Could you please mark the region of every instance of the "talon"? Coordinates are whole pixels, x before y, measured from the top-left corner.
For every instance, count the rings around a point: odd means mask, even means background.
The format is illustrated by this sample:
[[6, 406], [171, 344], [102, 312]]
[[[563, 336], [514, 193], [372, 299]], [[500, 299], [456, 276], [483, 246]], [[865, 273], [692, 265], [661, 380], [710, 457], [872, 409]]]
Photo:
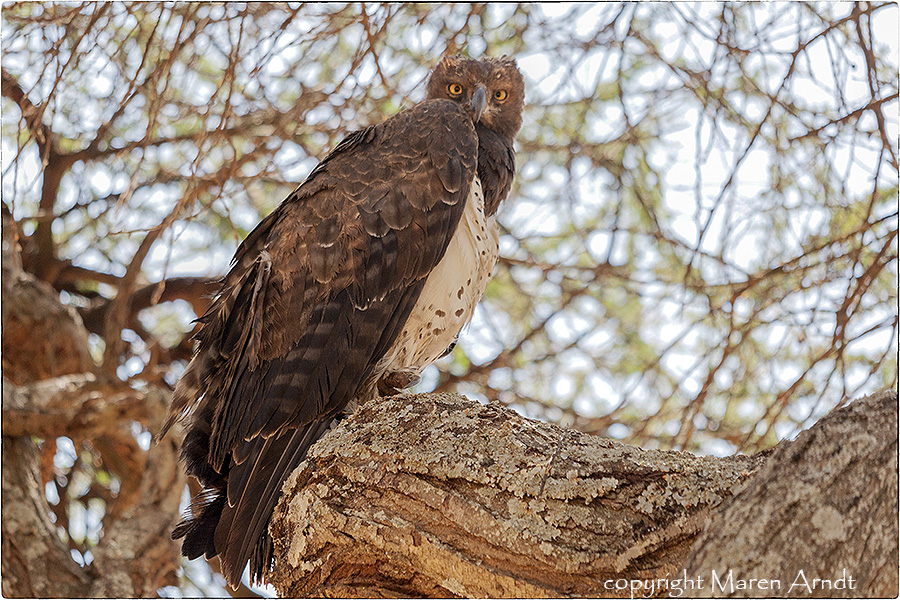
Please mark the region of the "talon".
[[378, 384], [378, 389], [382, 396], [392, 396], [397, 394], [402, 390], [407, 388], [417, 383], [421, 380], [420, 373], [413, 371], [395, 371], [389, 373], [380, 380]]
[[458, 342], [454, 341], [447, 348], [438, 358], [442, 358], [450, 354], [455, 348]]

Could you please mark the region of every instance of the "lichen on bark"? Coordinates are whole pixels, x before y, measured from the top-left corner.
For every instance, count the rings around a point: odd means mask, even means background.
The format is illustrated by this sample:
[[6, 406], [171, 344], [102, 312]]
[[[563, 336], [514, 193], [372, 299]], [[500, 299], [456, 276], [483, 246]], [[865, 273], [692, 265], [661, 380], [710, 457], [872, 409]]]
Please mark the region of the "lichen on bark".
[[663, 576], [680, 566], [711, 508], [733, 493], [763, 461], [759, 458], [737, 456], [726, 459], [638, 448], [524, 418], [498, 404], [484, 406], [454, 394], [403, 395], [368, 404], [322, 439], [284, 486], [285, 495], [272, 520], [277, 559], [272, 579], [280, 595], [418, 595], [508, 597], [598, 594], [598, 582], [611, 577]]

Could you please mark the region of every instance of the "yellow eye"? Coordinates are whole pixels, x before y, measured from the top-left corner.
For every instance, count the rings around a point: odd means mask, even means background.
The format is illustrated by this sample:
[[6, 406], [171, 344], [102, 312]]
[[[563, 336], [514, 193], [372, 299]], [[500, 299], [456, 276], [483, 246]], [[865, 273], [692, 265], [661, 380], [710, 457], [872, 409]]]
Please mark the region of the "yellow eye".
[[505, 101], [506, 100], [508, 96], [508, 92], [505, 90], [498, 90], [494, 92], [494, 97], [496, 101], [501, 102]]
[[452, 83], [447, 87], [448, 91], [451, 96], [459, 96], [464, 91], [461, 85], [456, 83]]

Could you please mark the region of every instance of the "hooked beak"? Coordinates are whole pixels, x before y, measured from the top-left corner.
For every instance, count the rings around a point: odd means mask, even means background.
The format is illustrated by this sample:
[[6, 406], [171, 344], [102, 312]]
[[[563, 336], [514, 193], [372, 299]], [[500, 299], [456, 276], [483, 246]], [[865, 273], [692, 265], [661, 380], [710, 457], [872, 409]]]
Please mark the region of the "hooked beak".
[[485, 88], [479, 84], [476, 89], [469, 104], [469, 108], [472, 113], [474, 122], [478, 123], [486, 107], [487, 101], [487, 94]]

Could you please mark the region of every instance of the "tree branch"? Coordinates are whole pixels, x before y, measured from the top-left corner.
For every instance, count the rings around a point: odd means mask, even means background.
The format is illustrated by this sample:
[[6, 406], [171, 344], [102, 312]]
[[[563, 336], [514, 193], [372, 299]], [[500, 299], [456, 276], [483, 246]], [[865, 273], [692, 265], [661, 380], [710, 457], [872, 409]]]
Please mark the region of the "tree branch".
[[524, 418], [497, 405], [482, 406], [455, 394], [403, 395], [369, 403], [314, 445], [307, 460], [287, 480], [270, 528], [275, 544], [275, 565], [269, 579], [281, 596], [368, 597], [398, 596], [539, 597], [628, 595], [630, 590], [605, 587], [607, 581], [675, 579], [685, 572], [709, 582], [709, 568], [718, 567], [723, 575], [732, 568], [746, 576], [787, 578], [791, 569], [839, 577], [843, 567], [865, 586], [853, 594], [896, 595], [897, 542], [896, 451], [897, 395], [891, 390], [838, 410], [792, 442], [753, 456], [701, 457], [681, 452], [641, 449]]
[[309, 460], [289, 478], [272, 524], [276, 561], [271, 581], [281, 596], [430, 596], [535, 597], [596, 594], [603, 578], [664, 575], [680, 566], [712, 508], [726, 498], [763, 462], [757, 457], [736, 456], [723, 459], [636, 448], [527, 419], [496, 404], [482, 406], [453, 393], [391, 397], [365, 406], [311, 449]]
[[[778, 445], [765, 465], [742, 491], [724, 503], [705, 529], [685, 567], [688, 573], [709, 574], [714, 569], [724, 578], [731, 569], [740, 580], [769, 579], [781, 580], [783, 588], [766, 591], [765, 596], [895, 597], [898, 592], [897, 449], [897, 392], [886, 390], [835, 410], [792, 442]], [[848, 573], [856, 583], [854, 588], [818, 590], [810, 595], [797, 574], [802, 570], [806, 580], [834, 580]], [[760, 596], [760, 588], [718, 590], [711, 587], [699, 590], [698, 596]], [[790, 587], [796, 580], [801, 582], [800, 587]]]
[[138, 420], [143, 422], [147, 420], [147, 394], [134, 389], [121, 382], [98, 382], [91, 373], [58, 377], [19, 387], [4, 380], [3, 394], [4, 398], [2, 431], [4, 436], [37, 436], [43, 438], [52, 438], [64, 435], [75, 438], [91, 434], [99, 435], [119, 428], [123, 421]]
[[20, 112], [28, 127], [29, 132], [39, 147], [41, 156], [46, 156], [52, 133], [49, 127], [42, 123], [43, 108], [34, 105], [28, 98], [15, 77], [10, 74], [5, 68], [0, 68], [0, 75], [2, 79], [2, 95], [13, 101], [19, 108]]
[[[179, 299], [187, 301], [192, 307], [197, 316], [204, 314], [208, 306], [212, 295], [217, 289], [218, 279], [203, 277], [174, 277], [158, 282], [145, 285], [136, 290], [131, 296], [129, 306], [129, 313], [125, 319], [126, 324], [133, 321], [139, 311], [162, 302], [167, 302]], [[88, 330], [94, 333], [103, 334], [105, 321], [113, 301], [108, 300], [98, 305], [81, 311], [81, 315]]]

